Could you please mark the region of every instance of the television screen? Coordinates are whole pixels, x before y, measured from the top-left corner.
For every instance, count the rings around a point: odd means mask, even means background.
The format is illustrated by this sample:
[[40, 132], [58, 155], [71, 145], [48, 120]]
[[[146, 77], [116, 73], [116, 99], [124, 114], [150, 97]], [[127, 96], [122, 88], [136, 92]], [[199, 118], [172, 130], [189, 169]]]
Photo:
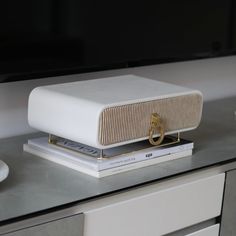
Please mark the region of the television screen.
[[19, 1], [14, 0], [0, 1], [0, 72], [1, 82], [52, 76], [101, 70], [154, 64], [166, 62], [179, 61], [227, 55], [233, 54], [235, 49], [234, 40], [234, 17], [235, 11], [233, 0], [180, 0], [176, 1], [166, 0], [149, 0], [145, 1], [125, 0], [114, 1], [106, 0], [26, 0]]

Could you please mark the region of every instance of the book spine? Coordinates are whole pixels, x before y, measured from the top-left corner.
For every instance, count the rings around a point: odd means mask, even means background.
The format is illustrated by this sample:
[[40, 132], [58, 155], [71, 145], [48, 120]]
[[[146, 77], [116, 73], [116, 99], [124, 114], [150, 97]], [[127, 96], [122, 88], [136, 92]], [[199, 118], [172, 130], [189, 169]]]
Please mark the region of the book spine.
[[192, 150], [193, 148], [193, 143], [186, 143], [188, 144], [177, 145], [173, 147], [159, 148], [148, 151], [145, 151], [128, 155], [124, 155], [119, 157], [113, 158], [98, 162], [98, 169], [99, 171], [121, 166], [129, 164], [147, 160], [167, 155], [176, 153], [187, 150]]
[[146, 160], [135, 163], [129, 164], [122, 166], [104, 170], [100, 171], [97, 173], [97, 177], [100, 178], [116, 174], [124, 172], [131, 170], [134, 170], [140, 168], [158, 164], [164, 162], [177, 159], [188, 156], [191, 156], [192, 154], [192, 149], [188, 150], [186, 150], [171, 154], [164, 156], [158, 157], [151, 159]]

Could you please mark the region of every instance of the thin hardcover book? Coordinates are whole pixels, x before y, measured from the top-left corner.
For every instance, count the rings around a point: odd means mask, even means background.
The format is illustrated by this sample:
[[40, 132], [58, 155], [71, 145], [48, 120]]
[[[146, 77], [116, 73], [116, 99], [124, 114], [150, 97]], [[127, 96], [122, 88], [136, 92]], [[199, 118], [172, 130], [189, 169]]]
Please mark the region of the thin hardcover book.
[[[33, 148], [39, 152], [46, 153], [65, 159], [65, 161], [70, 162], [95, 171], [100, 171], [134, 163], [172, 154], [184, 151], [193, 149], [193, 142], [187, 140], [181, 139], [179, 143], [168, 146], [162, 147], [154, 147], [149, 144], [148, 141], [143, 141], [131, 144], [109, 149], [104, 151], [105, 158], [99, 159], [97, 154], [92, 156], [86, 154], [86, 149], [89, 154], [92, 153], [99, 153], [99, 151], [94, 148], [78, 143], [78, 147], [83, 149], [82, 153], [68, 149], [55, 145], [48, 143], [48, 137], [43, 137], [39, 138], [33, 139], [28, 140], [28, 144], [27, 152], [29, 147]], [[75, 142], [74, 145], [75, 148]]]
[[159, 163], [169, 161], [188, 156], [192, 156], [192, 149], [187, 150], [154, 158], [145, 160], [116, 167], [99, 171], [97, 171], [88, 167], [84, 165], [79, 164], [73, 161], [69, 161], [63, 156], [45, 151], [41, 150], [38, 148], [29, 144], [25, 144], [24, 146], [24, 150], [34, 155], [38, 156], [56, 163], [67, 167], [88, 175], [98, 178], [100, 178], [129, 171], [141, 168], [150, 166], [155, 165]]
[[[171, 160], [192, 155], [193, 142], [181, 139], [179, 143], [164, 147], [159, 148], [155, 147], [150, 148], [148, 141], [142, 141], [137, 143], [126, 145], [108, 150], [105, 151], [106, 158], [100, 159], [95, 154], [98, 150], [94, 150], [94, 148], [78, 143], [78, 149], [83, 149], [82, 153], [64, 148], [63, 147], [48, 143], [48, 137], [43, 137], [39, 138], [31, 139], [24, 146], [24, 151], [65, 166], [99, 178], [130, 170], [152, 165]], [[75, 142], [73, 145], [75, 150], [77, 149]], [[94, 155], [87, 155], [86, 152], [87, 152]]]

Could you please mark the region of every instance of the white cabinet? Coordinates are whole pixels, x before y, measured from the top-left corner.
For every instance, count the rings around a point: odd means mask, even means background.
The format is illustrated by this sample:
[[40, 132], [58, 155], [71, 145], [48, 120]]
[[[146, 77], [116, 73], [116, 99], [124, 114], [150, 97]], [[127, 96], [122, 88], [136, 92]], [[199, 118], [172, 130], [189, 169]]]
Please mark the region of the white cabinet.
[[217, 224], [206, 228], [190, 234], [186, 235], [187, 236], [218, 236], [219, 234], [219, 224]]
[[221, 214], [223, 193], [224, 188], [225, 174], [220, 172], [212, 174], [202, 175], [195, 174], [185, 175], [165, 181], [145, 186], [121, 193], [115, 194], [74, 206], [70, 208], [37, 217], [24, 222], [19, 222], [14, 225], [9, 225], [2, 229], [0, 235], [11, 236], [115, 236], [159, 236], [163, 235], [200, 236], [219, 236], [219, 225], [215, 223], [215, 218]]
[[[84, 236], [99, 236], [97, 235], [108, 236], [132, 235], [139, 236], [155, 236], [167, 234], [212, 218], [219, 216], [221, 211], [222, 200], [225, 174], [219, 174], [213, 176], [204, 178], [187, 183], [165, 189], [152, 193], [122, 201], [117, 203], [111, 204], [84, 212], [85, 216]], [[200, 233], [192, 235], [206, 235]], [[215, 235], [213, 230], [212, 235]]]

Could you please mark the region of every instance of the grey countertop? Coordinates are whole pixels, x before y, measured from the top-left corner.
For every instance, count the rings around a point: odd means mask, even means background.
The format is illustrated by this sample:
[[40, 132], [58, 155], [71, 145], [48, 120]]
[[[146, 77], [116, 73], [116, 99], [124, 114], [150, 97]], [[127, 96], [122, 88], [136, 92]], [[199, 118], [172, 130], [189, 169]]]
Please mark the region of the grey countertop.
[[7, 163], [10, 169], [10, 175], [4, 182], [0, 183], [0, 225], [2, 225], [36, 213], [50, 210], [58, 209], [69, 205], [78, 204], [84, 201], [112, 193], [126, 190], [128, 188], [132, 188], [194, 170], [224, 163], [236, 161], [236, 97], [209, 102], [204, 104], [203, 117], [201, 124], [198, 129], [184, 133], [183, 137], [194, 141], [195, 145], [194, 153], [191, 157], [187, 157], [176, 160], [115, 175], [99, 179], [89, 176], [40, 158], [23, 152], [22, 146], [30, 138], [43, 135], [41, 134], [34, 134], [5, 139], [0, 140], [0, 158]]

